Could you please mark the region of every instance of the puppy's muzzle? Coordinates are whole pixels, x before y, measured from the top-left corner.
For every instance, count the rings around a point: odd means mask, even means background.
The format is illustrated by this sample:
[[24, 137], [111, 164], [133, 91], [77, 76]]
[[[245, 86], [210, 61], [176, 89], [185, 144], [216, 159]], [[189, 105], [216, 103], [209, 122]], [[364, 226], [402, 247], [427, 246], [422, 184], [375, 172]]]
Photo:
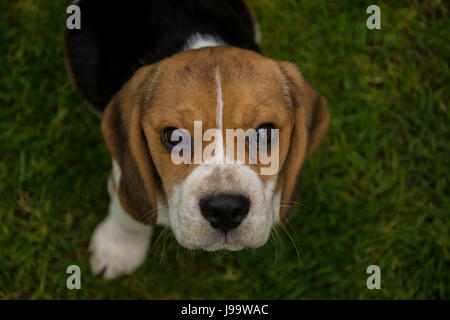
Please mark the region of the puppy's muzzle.
[[214, 228], [219, 229], [226, 233], [231, 230], [237, 228], [248, 214], [250, 206], [250, 200], [246, 197], [242, 195], [215, 195], [202, 198], [199, 203], [202, 214], [211, 225]]

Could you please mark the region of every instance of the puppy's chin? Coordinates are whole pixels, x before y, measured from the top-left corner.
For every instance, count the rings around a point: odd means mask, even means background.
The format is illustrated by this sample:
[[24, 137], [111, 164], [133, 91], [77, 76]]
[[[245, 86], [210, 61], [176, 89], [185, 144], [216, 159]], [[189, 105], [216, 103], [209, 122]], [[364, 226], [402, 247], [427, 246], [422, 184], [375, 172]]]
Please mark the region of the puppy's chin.
[[198, 225], [195, 222], [195, 218], [193, 221], [185, 220], [183, 222], [171, 225], [175, 238], [180, 245], [188, 249], [201, 249], [207, 251], [215, 251], [220, 250], [237, 251], [246, 248], [257, 248], [263, 246], [268, 240], [270, 236], [270, 232], [273, 225], [268, 221], [259, 227], [255, 227], [249, 220], [245, 221], [241, 226], [228, 232], [226, 235], [221, 231], [213, 228], [204, 222]]
[[254, 244], [247, 244], [236, 242], [237, 243], [231, 242], [220, 242], [201, 248], [203, 250], [212, 252], [213, 251], [224, 250], [233, 251], [237, 251], [241, 250], [245, 248], [257, 248], [263, 246], [267, 241], [266, 239], [266, 241]]
[[219, 243], [211, 245], [207, 247], [202, 248], [203, 250], [213, 252], [211, 251], [223, 250], [234, 251], [238, 251], [244, 248], [245, 248], [245, 246], [241, 244], [236, 244], [224, 242], [220, 243]]
[[236, 242], [225, 242], [224, 238], [215, 242], [209, 243], [205, 245], [182, 245], [185, 247], [189, 249], [199, 249], [204, 250], [210, 252], [222, 250], [233, 251], [237, 251], [241, 250], [245, 248], [254, 248], [262, 246], [265, 243], [258, 245], [247, 245], [242, 243]]
[[257, 248], [263, 246], [267, 241], [270, 235], [270, 229], [267, 233], [267, 235], [262, 235], [256, 239], [247, 237], [245, 229], [240, 230], [240, 228], [231, 231], [226, 235], [222, 232], [208, 227], [207, 230], [202, 230], [199, 235], [195, 235], [191, 234], [191, 236], [187, 238], [186, 234], [183, 235], [178, 232], [174, 232], [175, 237], [180, 245], [188, 249], [199, 249], [211, 252], [220, 250], [237, 251], [247, 248]]

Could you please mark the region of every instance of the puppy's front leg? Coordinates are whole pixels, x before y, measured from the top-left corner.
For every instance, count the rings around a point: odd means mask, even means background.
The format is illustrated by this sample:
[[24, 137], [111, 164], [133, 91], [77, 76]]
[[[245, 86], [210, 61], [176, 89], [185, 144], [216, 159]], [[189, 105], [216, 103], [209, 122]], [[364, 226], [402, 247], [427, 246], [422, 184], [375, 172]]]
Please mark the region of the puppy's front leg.
[[135, 220], [125, 212], [120, 203], [118, 195], [111, 187], [111, 179], [108, 186], [111, 199], [109, 206], [109, 214], [97, 227], [92, 236], [90, 246], [91, 256], [90, 260], [91, 270], [94, 275], [98, 275], [102, 272], [105, 279], [113, 279], [123, 275], [132, 273], [143, 263], [149, 248], [153, 227], [142, 224]]

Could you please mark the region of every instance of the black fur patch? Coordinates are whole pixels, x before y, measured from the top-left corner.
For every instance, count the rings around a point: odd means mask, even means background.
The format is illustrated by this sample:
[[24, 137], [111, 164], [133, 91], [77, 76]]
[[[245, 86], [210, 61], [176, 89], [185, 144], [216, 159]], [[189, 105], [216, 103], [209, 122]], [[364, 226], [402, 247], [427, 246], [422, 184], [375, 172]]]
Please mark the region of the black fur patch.
[[187, 39], [194, 33], [207, 34], [219, 37], [229, 45], [256, 51], [260, 51], [253, 39], [254, 32], [250, 14], [243, 0], [147, 0], [143, 1], [129, 0], [125, 2], [84, 0], [78, 3], [81, 10], [81, 30], [66, 30], [65, 41], [67, 59], [75, 81], [82, 96], [101, 113], [112, 97], [140, 66], [154, 63], [181, 51]]

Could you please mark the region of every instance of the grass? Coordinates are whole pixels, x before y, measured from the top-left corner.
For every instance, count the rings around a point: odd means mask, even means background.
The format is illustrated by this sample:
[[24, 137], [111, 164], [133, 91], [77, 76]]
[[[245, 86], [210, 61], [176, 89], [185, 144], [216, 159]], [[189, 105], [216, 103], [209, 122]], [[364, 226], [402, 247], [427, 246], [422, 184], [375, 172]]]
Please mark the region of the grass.
[[[91, 276], [88, 263], [88, 242], [93, 229], [106, 215], [108, 202], [106, 183], [110, 162], [99, 128], [99, 120], [86, 109], [68, 81], [63, 62], [61, 41], [67, 15], [65, 10], [70, 1], [20, 0], [0, 2], [0, 299], [103, 298], [174, 299], [178, 298], [237, 299], [343, 299], [449, 299], [450, 270], [449, 247], [449, 171], [450, 167], [449, 96], [450, 27], [449, 6], [442, 1], [377, 1], [381, 8], [382, 29], [370, 31], [365, 27], [366, 9], [373, 1], [314, 1], [272, 0], [250, 1], [260, 19], [263, 37], [263, 50], [267, 56], [294, 62], [328, 100], [331, 122], [324, 142], [306, 165], [302, 193], [302, 206], [266, 246], [256, 250], [216, 254], [188, 251], [180, 247], [167, 232], [157, 229], [160, 236], [143, 267], [132, 276], [109, 282]], [[82, 272], [82, 290], [66, 289], [66, 267], [72, 264], [80, 265]], [[381, 290], [368, 290], [366, 268], [373, 263], [381, 267]]]

